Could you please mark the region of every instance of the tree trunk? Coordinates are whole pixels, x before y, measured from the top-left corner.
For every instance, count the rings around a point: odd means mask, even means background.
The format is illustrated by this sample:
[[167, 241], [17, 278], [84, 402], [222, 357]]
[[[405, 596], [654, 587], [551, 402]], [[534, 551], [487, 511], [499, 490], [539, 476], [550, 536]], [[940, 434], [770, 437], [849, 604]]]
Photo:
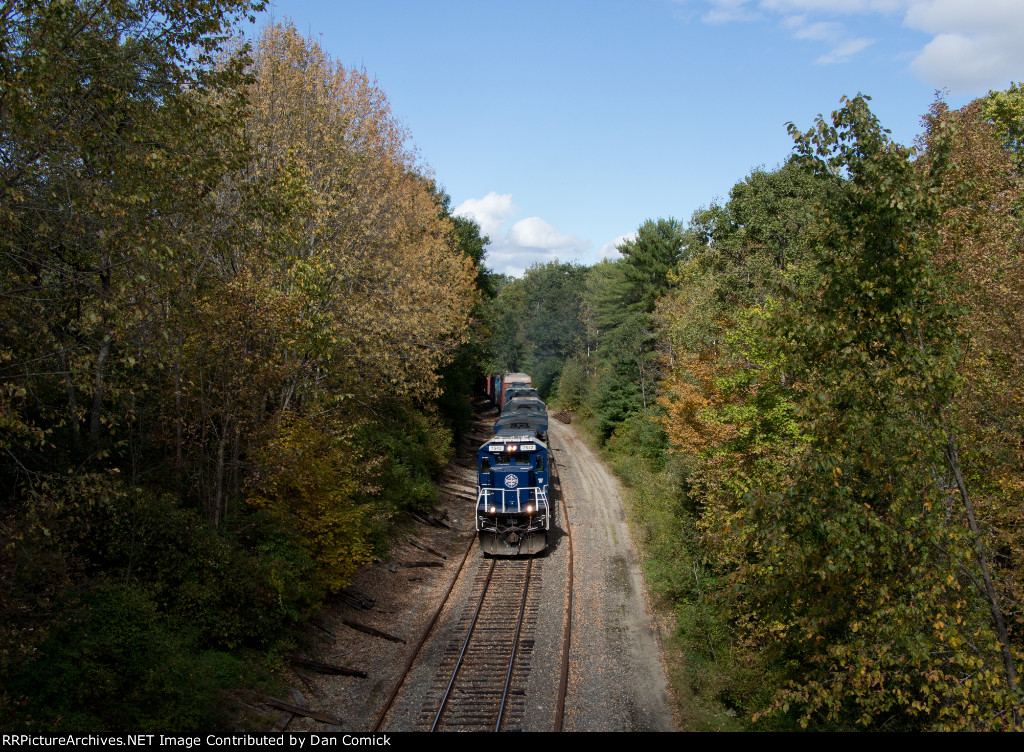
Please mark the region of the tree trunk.
[[227, 429], [226, 420], [222, 424], [221, 436], [218, 443], [217, 461], [215, 475], [214, 496], [211, 513], [211, 524], [216, 527], [221, 522], [221, 513], [224, 483], [225, 449], [227, 442]]
[[81, 433], [76, 391], [73, 375], [71, 372], [70, 359], [65, 348], [60, 349], [60, 360], [61, 366], [67, 373], [67, 385], [66, 390], [73, 449], [77, 454], [81, 449]]
[[90, 448], [94, 451], [98, 448], [104, 390], [105, 386], [105, 368], [110, 351], [113, 336], [111, 332], [107, 332], [101, 341], [100, 348], [95, 361], [94, 392], [90, 424]]
[[[982, 537], [959, 464], [957, 449], [951, 431], [946, 427], [947, 443], [945, 454], [951, 468], [966, 511], [970, 529], [975, 539], [977, 559], [982, 575], [982, 594], [987, 602], [1000, 646], [1008, 686], [1011, 694], [1016, 692], [1017, 684], [1017, 677], [1008, 634], [996, 591], [991, 577]], [[1019, 724], [1020, 720], [1016, 709], [1014, 709], [1014, 724]]]
[[175, 461], [176, 487], [180, 495], [183, 484], [183, 430], [181, 373], [183, 354], [183, 336], [182, 325], [179, 321], [177, 332], [177, 348], [174, 367], [174, 422], [176, 454]]

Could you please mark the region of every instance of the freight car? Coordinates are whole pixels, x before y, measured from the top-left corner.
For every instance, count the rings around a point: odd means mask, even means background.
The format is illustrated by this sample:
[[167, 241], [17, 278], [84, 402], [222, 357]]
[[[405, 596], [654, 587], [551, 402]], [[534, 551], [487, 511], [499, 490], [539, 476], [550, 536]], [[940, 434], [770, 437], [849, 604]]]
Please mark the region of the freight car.
[[532, 387], [532, 378], [527, 374], [515, 372], [492, 376], [488, 383], [488, 392], [499, 410], [502, 410], [507, 399], [506, 394], [509, 389], [516, 388], [528, 388]]

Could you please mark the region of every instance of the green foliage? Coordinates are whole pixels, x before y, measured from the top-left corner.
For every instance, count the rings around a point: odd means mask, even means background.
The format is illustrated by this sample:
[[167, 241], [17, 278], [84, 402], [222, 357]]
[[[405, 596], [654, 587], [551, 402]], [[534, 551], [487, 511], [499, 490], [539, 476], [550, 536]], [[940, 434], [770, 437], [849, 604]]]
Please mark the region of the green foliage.
[[485, 366], [491, 346], [491, 334], [485, 323], [487, 303], [493, 300], [497, 294], [498, 282], [497, 275], [489, 271], [484, 263], [489, 238], [481, 233], [480, 225], [468, 217], [451, 215], [451, 198], [431, 183], [430, 190], [438, 207], [439, 214], [450, 222], [453, 228], [450, 241], [457, 252], [470, 259], [476, 268], [475, 286], [479, 296], [479, 302], [472, 311], [469, 339], [457, 347], [449, 362], [439, 369], [440, 393], [436, 401], [439, 412], [454, 432], [454, 444], [460, 443], [461, 437], [470, 429], [474, 416], [472, 396], [476, 387], [486, 376]]
[[[1015, 278], [1001, 257], [1012, 231], [991, 215], [1016, 195], [981, 138], [964, 136], [956, 156], [971, 176], [951, 177], [951, 137], [963, 124], [936, 110], [929, 120], [928, 154], [920, 155], [891, 141], [859, 96], [805, 133], [790, 128], [798, 145], [793, 160], [775, 173], [756, 172], [734, 188], [727, 203], [695, 214], [690, 258], [672, 275], [675, 288], [658, 301], [658, 315], [671, 348], [672, 375], [662, 383], [666, 433], [684, 461], [698, 536], [679, 534], [707, 570], [693, 569], [694, 582], [709, 598], [703, 604], [678, 587], [671, 596], [679, 606], [680, 638], [694, 657], [714, 653], [721, 673], [698, 690], [698, 697], [717, 697], [762, 725], [799, 723], [807, 727], [1004, 728], [1017, 724], [1014, 660], [1000, 610], [1012, 590], [991, 585], [991, 560], [968, 499], [980, 491], [994, 522], [1000, 503], [986, 495], [988, 475], [976, 472], [966, 488], [961, 478], [954, 414], [978, 431], [980, 424], [963, 411], [965, 392], [983, 400], [985, 385], [963, 387], [962, 366], [992, 359], [963, 358], [969, 340], [962, 313], [969, 308], [993, 348], [1016, 324], [1003, 314], [996, 325], [986, 290], [1015, 296]], [[971, 277], [989, 279], [994, 268], [1001, 278], [965, 295]], [[763, 676], [761, 692], [741, 677]], [[1002, 408], [990, 401], [987, 424]]]
[[173, 729], [177, 732], [195, 732], [222, 727], [220, 691], [248, 680], [251, 669], [225, 653], [198, 650], [162, 620], [155, 598], [143, 588], [121, 583], [105, 583], [84, 594], [80, 601], [65, 610], [66, 620], [40, 647], [37, 657], [10, 675], [6, 688], [26, 704], [15, 727], [37, 733], [158, 732]]
[[[727, 475], [708, 475], [708, 488], [726, 490], [705, 512], [700, 525], [733, 566], [726, 572], [736, 596], [733, 613], [746, 634], [785, 662], [802, 657], [802, 665], [772, 704], [777, 713], [800, 707], [804, 725], [816, 718], [868, 726], [897, 712], [908, 725], [981, 726], [1005, 700], [998, 687], [998, 652], [991, 627], [978, 620], [981, 602], [969, 593], [971, 561], [968, 531], [949, 520], [949, 492], [935, 469], [945, 465], [947, 436], [941, 413], [957, 389], [958, 330], [930, 254], [929, 235], [939, 214], [935, 186], [944, 164], [938, 141], [927, 165], [915, 164], [913, 152], [889, 141], [862, 98], [856, 98], [807, 133], [794, 132], [801, 160], [825, 180], [841, 173], [842, 189], [828, 192], [811, 251], [817, 274], [813, 285], [798, 289], [761, 341], [725, 339], [729, 350], [756, 367], [760, 384], [753, 402], [731, 403], [730, 398], [749, 391], [750, 373], [734, 372], [717, 380], [722, 402], [704, 416], [731, 429], [719, 438], [715, 457]], [[779, 441], [784, 449], [766, 469], [764, 450]], [[780, 364], [793, 389], [771, 374]], [[955, 719], [953, 705], [970, 709], [966, 717]], [[981, 655], [962, 652], [969, 639]], [[980, 670], [978, 681], [963, 683]]]
[[591, 388], [591, 381], [588, 375], [584, 364], [579, 357], [574, 357], [568, 359], [562, 369], [557, 385], [556, 398], [557, 402], [563, 409], [578, 410], [587, 405]]
[[763, 302], [764, 298], [778, 291], [785, 282], [786, 269], [804, 264], [808, 255], [809, 233], [820, 219], [813, 208], [825, 199], [835, 181], [832, 175], [819, 175], [802, 169], [795, 158], [775, 171], [756, 170], [732, 188], [729, 201], [723, 206], [715, 206], [695, 213], [690, 231], [693, 236], [691, 255], [695, 264], [686, 273], [704, 275], [720, 310]]
[[687, 461], [678, 455], [666, 455], [661, 445], [665, 437], [658, 422], [635, 414], [620, 425], [606, 445], [604, 455], [626, 487], [625, 501], [629, 512], [632, 534], [643, 552], [643, 567], [648, 587], [661, 605], [675, 615], [675, 631], [666, 645], [674, 656], [670, 680], [680, 701], [679, 710], [683, 727], [695, 731], [742, 730], [749, 724], [737, 711], [766, 703], [765, 666], [735, 648], [728, 610], [714, 596], [719, 583], [714, 570], [702, 559], [701, 546], [690, 504], [691, 478]]
[[292, 28], [270, 25], [255, 52], [232, 39], [234, 21], [264, 6], [260, 0], [150, 0], [55, 2], [12, 0], [0, 14], [0, 153], [0, 225], [0, 520], [6, 536], [0, 559], [0, 669], [19, 680], [17, 697], [4, 691], [4, 712], [28, 709], [20, 722], [71, 730], [199, 729], [215, 726], [216, 688], [237, 672], [223, 651], [270, 648], [380, 548], [393, 514], [437, 500], [430, 480], [450, 449], [451, 436], [429, 410], [445, 365], [443, 407], [465, 425], [468, 394], [488, 332], [468, 327], [475, 307], [495, 281], [482, 265], [486, 240], [472, 221], [448, 216], [448, 200], [422, 175], [382, 92], [363, 74], [337, 65]]
[[522, 324], [526, 315], [526, 301], [527, 286], [519, 280], [507, 278], [502, 280], [496, 297], [485, 305], [485, 316], [491, 336], [489, 371], [493, 373], [518, 372], [525, 356], [526, 346], [522, 333]]
[[[20, 709], [13, 722], [38, 731], [160, 730], [170, 726], [199, 730], [219, 727], [220, 690], [250, 682], [254, 670], [222, 650], [245, 646], [266, 647], [312, 605], [307, 582], [312, 567], [298, 555], [300, 551], [254, 519], [263, 541], [243, 545], [214, 530], [192, 510], [181, 508], [172, 497], [124, 487], [115, 476], [71, 478], [54, 491], [54, 504], [41, 499], [34, 522], [18, 536], [16, 554], [22, 562], [10, 584], [5, 646], [17, 639], [18, 652], [4, 656], [8, 701]], [[292, 579], [298, 586], [290, 592], [277, 589], [283, 567], [302, 568]], [[276, 552], [265, 551], [270, 540], [279, 540]], [[53, 616], [40, 622], [41, 609]]]
[[258, 460], [261, 469], [248, 500], [249, 504], [264, 509], [296, 536], [297, 541], [308, 553], [315, 567], [309, 574], [316, 588], [325, 592], [335, 592], [348, 584], [358, 567], [371, 559], [373, 548], [370, 538], [373, 506], [366, 497], [374, 463], [357, 448], [346, 428], [328, 420], [315, 421], [292, 414], [285, 414], [281, 418], [276, 436], [262, 448]]
[[982, 114], [985, 119], [993, 123], [1005, 146], [1013, 155], [1018, 171], [1024, 164], [1024, 104], [1024, 84], [1012, 82], [1008, 89], [1001, 91], [990, 91], [982, 106]]
[[[1019, 550], [1019, 528], [1008, 514], [1021, 490], [1009, 467], [1019, 467], [1018, 412], [1019, 330], [1019, 180], [973, 110], [951, 116], [940, 104], [929, 117], [926, 154], [894, 143], [859, 96], [804, 133], [790, 127], [797, 146], [793, 158], [777, 171], [756, 171], [735, 186], [727, 203], [697, 212], [688, 228], [648, 223], [620, 259], [590, 268], [579, 307], [584, 332], [562, 371], [558, 397], [578, 410], [631, 492], [630, 510], [647, 554], [645, 568], [656, 592], [673, 606], [688, 669], [674, 683], [702, 709], [693, 722], [703, 728], [733, 727], [729, 718], [761, 728], [997, 729], [1019, 727], [1019, 578], [1009, 563]], [[1016, 88], [989, 99], [985, 113], [1012, 152]], [[528, 354], [531, 337], [520, 327], [517, 348]], [[527, 291], [520, 290], [518, 317], [528, 316]], [[670, 234], [680, 244], [654, 242]]]
[[545, 399], [556, 383], [565, 360], [578, 346], [584, 335], [579, 313], [586, 270], [579, 265], [554, 261], [546, 264], [536, 263], [525, 272], [523, 277], [504, 284], [488, 309], [487, 316], [492, 334], [492, 372], [524, 371], [530, 373], [535, 387]]
[[437, 504], [438, 492], [434, 481], [452, 455], [452, 433], [437, 422], [436, 417], [390, 405], [389, 415], [367, 423], [359, 429], [360, 441], [379, 458], [374, 483], [376, 495], [389, 517], [410, 509], [424, 511]]
[[633, 413], [618, 423], [606, 444], [609, 451], [622, 455], [642, 458], [647, 466], [656, 471], [662, 470], [665, 463], [668, 444], [666, 435], [658, 420], [651, 414]]
[[616, 248], [623, 256], [622, 268], [630, 290], [621, 303], [621, 307], [651, 313], [654, 309], [655, 302], [668, 288], [667, 276], [688, 254], [688, 239], [683, 223], [673, 218], [646, 221], [638, 228], [635, 238], [626, 240]]

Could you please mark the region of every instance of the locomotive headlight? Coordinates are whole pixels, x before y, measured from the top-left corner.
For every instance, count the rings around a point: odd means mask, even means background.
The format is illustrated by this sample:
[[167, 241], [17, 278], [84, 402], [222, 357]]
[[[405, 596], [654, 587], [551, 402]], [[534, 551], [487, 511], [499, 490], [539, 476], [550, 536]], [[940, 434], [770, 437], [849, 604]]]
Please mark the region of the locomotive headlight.
[[526, 508], [526, 510], [528, 514], [532, 514], [533, 512], [533, 506], [532, 504], [528, 504]]
[[495, 514], [496, 512], [496, 506], [493, 506], [493, 505], [489, 508], [489, 511], [491, 514]]

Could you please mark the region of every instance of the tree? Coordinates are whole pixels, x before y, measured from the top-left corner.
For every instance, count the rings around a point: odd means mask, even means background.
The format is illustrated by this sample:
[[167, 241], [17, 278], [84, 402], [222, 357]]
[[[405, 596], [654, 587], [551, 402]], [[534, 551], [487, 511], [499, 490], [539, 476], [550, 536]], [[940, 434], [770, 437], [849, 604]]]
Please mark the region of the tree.
[[[973, 329], [992, 331], [983, 292], [962, 277], [974, 254], [1003, 279], [1014, 264], [999, 244], [1014, 242], [1011, 224], [1000, 219], [1016, 195], [1007, 189], [1005, 163], [993, 158], [990, 141], [934, 113], [925, 155], [892, 142], [859, 96], [804, 133], [792, 127], [796, 157], [775, 176], [746, 181], [751, 190], [734, 190], [730, 203], [697, 215], [694, 230], [701, 243], [674, 279], [679, 287], [658, 307], [677, 354], [678, 367], [665, 385], [666, 429], [674, 446], [692, 457], [689, 477], [705, 559], [723, 581], [715, 600], [737, 628], [738, 646], [790, 681], [775, 692], [773, 712], [799, 711], [800, 720], [956, 728], [1007, 728], [1019, 723], [1015, 649], [1001, 610], [1013, 589], [993, 575], [991, 536], [978, 520], [979, 497], [992, 533], [1001, 529], [996, 484], [986, 482], [978, 459], [992, 450], [1015, 462], [964, 396], [987, 392], [997, 361], [969, 356]], [[766, 210], [785, 195], [793, 216]], [[965, 473], [961, 454], [970, 452], [971, 474]], [[965, 375], [984, 377], [965, 390]]]
[[992, 91], [980, 104], [981, 113], [986, 120], [990, 122], [1001, 139], [1006, 150], [1011, 154], [1018, 172], [1024, 165], [1024, 104], [1024, 84], [1012, 82], [1010, 87], [1003, 91]]
[[315, 386], [373, 399], [382, 394], [409, 393], [432, 397], [436, 389], [436, 371], [465, 339], [469, 313], [477, 299], [473, 285], [477, 263], [452, 245], [452, 223], [438, 208], [431, 184], [418, 176], [405, 129], [392, 117], [386, 97], [364, 72], [351, 71], [329, 60], [318, 46], [301, 38], [292, 25], [268, 25], [256, 52], [251, 115], [246, 126], [257, 155], [245, 172], [245, 179], [293, 184], [302, 202], [302, 232], [296, 237], [274, 237], [272, 227], [261, 231], [275, 246], [272, 254], [289, 266], [290, 290], [308, 297], [306, 316], [320, 340], [301, 342], [296, 357], [318, 359], [320, 366]]
[[[948, 141], [951, 162], [943, 177], [940, 195], [943, 207], [936, 261], [955, 282], [950, 293], [963, 311], [959, 333], [964, 345], [960, 369], [962, 381], [953, 404], [947, 409], [948, 459], [954, 470], [977, 548], [987, 599], [1000, 635], [1007, 675], [1012, 686], [1015, 675], [1013, 652], [1021, 650], [1019, 608], [1024, 592], [1017, 567], [1010, 565], [1024, 550], [1021, 527], [1015, 516], [1021, 494], [1019, 471], [1024, 455], [1020, 437], [1024, 431], [1019, 408], [1024, 380], [1024, 271], [1022, 267], [1019, 211], [1022, 189], [1016, 145], [1000, 139], [1008, 125], [984, 122], [992, 100], [1006, 106], [1020, 95], [1018, 86], [1005, 93], [992, 93], [987, 101], [976, 101], [958, 111], [951, 111], [941, 102], [936, 103], [927, 119], [923, 143], [932, 152], [934, 142]], [[999, 629], [1004, 613], [1009, 624]]]
[[[948, 138], [937, 133], [927, 162], [914, 161], [914, 151], [891, 142], [862, 97], [856, 97], [806, 133], [791, 127], [801, 161], [821, 177], [843, 175], [843, 186], [823, 205], [829, 219], [813, 246], [819, 282], [805, 290], [782, 320], [783, 346], [797, 382], [798, 408], [810, 441], [780, 499], [753, 493], [747, 514], [758, 522], [761, 549], [773, 552], [762, 565], [781, 574], [770, 588], [748, 590], [761, 619], [777, 619], [782, 640], [813, 656], [811, 675], [781, 697], [832, 717], [851, 711], [864, 724], [895, 711], [923, 714], [939, 727], [1014, 725], [1015, 675], [983, 558], [974, 554], [978, 533], [957, 461], [948, 413], [959, 383], [956, 367], [962, 348], [956, 309], [948, 302], [948, 278], [933, 264], [941, 206], [937, 193], [947, 166]], [[979, 619], [982, 603], [992, 619]]]
[[626, 305], [646, 313], [652, 313], [655, 301], [668, 289], [668, 274], [685, 257], [687, 250], [687, 239], [683, 224], [674, 218], [648, 220], [638, 228], [635, 239], [626, 239], [617, 248], [624, 258], [623, 271], [631, 287]]
[[497, 295], [497, 280], [484, 264], [489, 237], [481, 234], [480, 224], [469, 218], [451, 214], [451, 199], [446, 193], [432, 185], [431, 189], [440, 214], [451, 222], [453, 231], [450, 241], [454, 248], [472, 261], [476, 269], [475, 287], [480, 300], [471, 313], [471, 326], [468, 340], [458, 347], [451, 361], [440, 369], [441, 389], [438, 405], [443, 415], [450, 421], [454, 431], [454, 443], [458, 444], [471, 426], [474, 413], [472, 397], [475, 388], [487, 374], [485, 367], [490, 347], [490, 333], [485, 324], [486, 303]]
[[565, 359], [573, 352], [585, 335], [579, 315], [585, 269], [579, 265], [555, 261], [544, 264], [537, 262], [526, 271], [521, 279], [511, 280], [502, 285], [489, 311], [494, 365], [498, 371], [525, 371], [531, 374], [535, 388], [544, 396], [555, 384]]
[[54, 623], [65, 617], [58, 606], [72, 585], [98, 587], [103, 565], [87, 555], [88, 547], [104, 548], [103, 526], [97, 522], [124, 503], [126, 486], [163, 471], [153, 459], [153, 435], [162, 425], [159, 409], [167, 343], [173, 339], [170, 311], [191, 295], [193, 283], [223, 239], [214, 196], [226, 178], [247, 156], [237, 124], [243, 120], [246, 49], [225, 51], [235, 21], [264, 4], [247, 0], [123, 0], [119, 2], [11, 0], [0, 9], [0, 323], [0, 505], [6, 543], [0, 566], [0, 609], [6, 614], [0, 635], [0, 661], [5, 675], [12, 659], [31, 655]]
[[[120, 391], [131, 395], [134, 367], [144, 343], [160, 330], [161, 304], [180, 292], [180, 272], [204, 253], [193, 234], [210, 210], [208, 198], [242, 154], [236, 130], [225, 125], [239, 119], [242, 54], [215, 66], [213, 56], [227, 39], [233, 19], [263, 4], [240, 0], [221, 3], [214, 9], [200, 0], [138, 0], [113, 4], [98, 2], [14, 2], [6, 4], [2, 15], [4, 62], [0, 69], [0, 179], [5, 189], [0, 204], [4, 321], [22, 322], [3, 331], [6, 392], [42, 395], [52, 389], [63, 393], [64, 405], [56, 422], [22, 412], [27, 403], [7, 403], [3, 412], [47, 424], [46, 430], [64, 431], [74, 452], [82, 452], [82, 429], [87, 432], [87, 449], [94, 454], [110, 448], [101, 442], [112, 427], [130, 422], [129, 399], [112, 404]], [[24, 455], [15, 461], [27, 468], [35, 461]]]

